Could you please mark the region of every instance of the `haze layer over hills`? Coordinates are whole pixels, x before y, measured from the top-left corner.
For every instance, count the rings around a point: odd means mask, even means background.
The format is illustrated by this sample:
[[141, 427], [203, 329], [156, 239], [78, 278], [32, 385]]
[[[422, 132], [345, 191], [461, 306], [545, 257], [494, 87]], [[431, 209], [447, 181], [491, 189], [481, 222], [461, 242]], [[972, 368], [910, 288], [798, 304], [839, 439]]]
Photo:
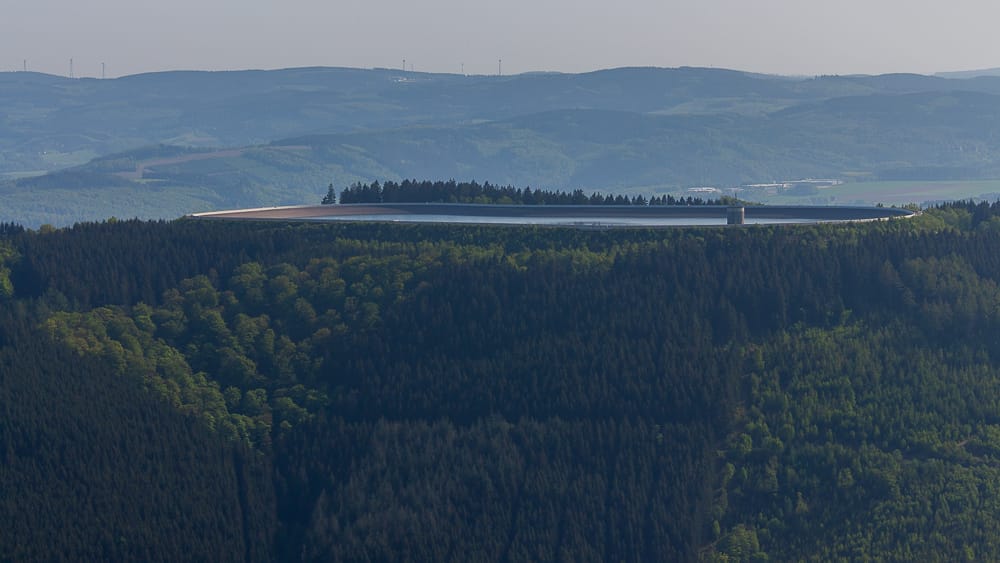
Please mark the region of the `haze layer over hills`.
[[[173, 217], [189, 212], [243, 206], [315, 203], [331, 182], [340, 187], [359, 181], [412, 178], [478, 180], [546, 188], [679, 194], [696, 186], [731, 187], [818, 177], [852, 181], [962, 181], [1000, 178], [1000, 141], [995, 136], [1000, 106], [1000, 77], [949, 78], [913, 75], [833, 76], [794, 79], [715, 69], [622, 68], [583, 74], [542, 73], [499, 77], [412, 73], [386, 69], [305, 68], [271, 71], [153, 73], [109, 80], [75, 79], [23, 72], [0, 73], [0, 194], [5, 200], [0, 220], [61, 224], [110, 216]], [[806, 191], [802, 203], [854, 202], [849, 195]], [[977, 184], [968, 196], [992, 190]]]

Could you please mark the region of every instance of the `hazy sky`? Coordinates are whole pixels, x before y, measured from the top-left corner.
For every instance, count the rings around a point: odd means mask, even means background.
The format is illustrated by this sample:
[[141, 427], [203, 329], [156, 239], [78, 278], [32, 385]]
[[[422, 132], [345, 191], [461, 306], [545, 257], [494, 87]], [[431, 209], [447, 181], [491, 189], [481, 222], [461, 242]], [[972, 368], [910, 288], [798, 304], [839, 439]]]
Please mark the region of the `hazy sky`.
[[100, 76], [103, 61], [109, 77], [158, 70], [274, 68], [301, 66], [401, 67], [403, 59], [417, 71], [458, 72], [494, 74], [502, 57], [504, 74], [544, 70], [576, 72], [619, 66], [715, 66], [760, 72], [798, 75], [937, 71], [1000, 67], [1000, 34], [994, 30], [1000, 15], [1000, 3], [984, 0], [846, 0], [822, 2], [807, 0], [379, 0], [3, 0], [0, 7], [0, 71], [19, 70], [26, 58], [29, 70], [68, 75], [71, 57], [78, 76]]

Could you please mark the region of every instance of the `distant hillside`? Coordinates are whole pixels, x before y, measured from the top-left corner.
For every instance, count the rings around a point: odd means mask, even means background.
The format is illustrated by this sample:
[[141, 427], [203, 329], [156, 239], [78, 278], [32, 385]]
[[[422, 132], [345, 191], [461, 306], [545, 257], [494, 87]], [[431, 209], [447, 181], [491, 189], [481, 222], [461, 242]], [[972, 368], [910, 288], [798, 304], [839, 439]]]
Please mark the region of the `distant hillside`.
[[980, 77], [993, 77], [1000, 76], [1000, 68], [991, 68], [987, 69], [981, 69], [961, 71], [940, 72], [935, 74], [935, 76], [952, 79], [966, 79]]
[[416, 125], [442, 125], [500, 119], [560, 109], [596, 109], [645, 113], [736, 113], [757, 115], [799, 103], [849, 95], [966, 89], [1000, 94], [1000, 78], [970, 82], [914, 75], [891, 75], [871, 77], [822, 77], [808, 80], [780, 78], [719, 69], [679, 68], [622, 68], [582, 74], [529, 74], [504, 77], [414, 73], [385, 69], [303, 68], [271, 71], [153, 73], [107, 80], [67, 78], [23, 72], [0, 73], [0, 171], [49, 170], [86, 162], [96, 156], [161, 143], [199, 146], [242, 146], [311, 133], [342, 133]]
[[971, 92], [852, 96], [798, 105], [761, 116], [735, 115], [656, 115], [604, 110], [558, 110], [477, 124], [409, 127], [389, 130], [294, 137], [268, 144], [221, 150], [150, 147], [97, 159], [83, 166], [0, 185], [9, 202], [0, 219], [62, 223], [75, 213], [95, 219], [108, 215], [172, 217], [199, 210], [317, 202], [330, 182], [342, 187], [357, 181], [415, 179], [477, 179], [518, 186], [613, 191], [679, 192], [696, 185], [728, 186], [809, 177], [847, 177], [870, 180], [942, 180], [1000, 178], [1000, 141], [993, 132], [1000, 130], [1000, 95]]
[[906, 74], [787, 78], [716, 69], [621, 68], [583, 74], [540, 73], [505, 77], [410, 73], [385, 69], [304, 68], [273, 71], [155, 73], [110, 80], [71, 79], [31, 73], [0, 73], [0, 220], [61, 224], [110, 216], [169, 217], [210, 209], [316, 201], [331, 181], [338, 185], [378, 179], [483, 179], [508, 184], [558, 189], [665, 192], [706, 185], [724, 186], [818, 176], [887, 180], [1000, 178], [1000, 143], [994, 138], [1000, 107], [1000, 76], [964, 80]]

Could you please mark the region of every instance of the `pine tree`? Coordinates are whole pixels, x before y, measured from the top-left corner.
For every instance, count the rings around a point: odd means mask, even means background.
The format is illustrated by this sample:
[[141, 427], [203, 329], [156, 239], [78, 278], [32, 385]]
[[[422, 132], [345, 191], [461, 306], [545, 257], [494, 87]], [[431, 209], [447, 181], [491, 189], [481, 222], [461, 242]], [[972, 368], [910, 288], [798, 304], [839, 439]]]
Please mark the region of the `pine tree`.
[[336, 192], [332, 183], [330, 183], [328, 187], [328, 191], [322, 200], [322, 205], [328, 205], [337, 203], [337, 196]]

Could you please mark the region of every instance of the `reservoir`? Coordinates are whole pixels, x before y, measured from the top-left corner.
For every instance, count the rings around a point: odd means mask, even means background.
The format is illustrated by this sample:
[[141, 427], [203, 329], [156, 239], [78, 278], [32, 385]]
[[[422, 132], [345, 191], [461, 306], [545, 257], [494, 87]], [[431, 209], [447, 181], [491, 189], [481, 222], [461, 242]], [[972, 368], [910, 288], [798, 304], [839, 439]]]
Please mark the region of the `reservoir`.
[[[563, 216], [512, 216], [454, 215], [420, 214], [398, 215], [379, 215], [337, 215], [321, 217], [315, 220], [332, 221], [383, 221], [407, 223], [445, 223], [468, 224], [526, 225], [581, 227], [656, 227], [681, 226], [720, 226], [727, 225], [727, 217], [671, 217], [667, 216], [613, 217], [575, 215]], [[782, 219], [753, 218], [745, 220], [744, 224], [811, 223], [820, 221], [813, 219]]]
[[296, 206], [219, 211], [193, 214], [193, 218], [228, 220], [389, 222], [412, 223], [555, 226], [585, 228], [620, 228], [702, 226], [725, 226], [735, 220], [749, 225], [772, 224], [802, 224], [809, 223], [880, 220], [914, 215], [910, 210], [892, 208], [852, 206], [764, 206], [686, 205], [682, 206], [526, 205], [393, 203], [389, 204], [351, 204]]

